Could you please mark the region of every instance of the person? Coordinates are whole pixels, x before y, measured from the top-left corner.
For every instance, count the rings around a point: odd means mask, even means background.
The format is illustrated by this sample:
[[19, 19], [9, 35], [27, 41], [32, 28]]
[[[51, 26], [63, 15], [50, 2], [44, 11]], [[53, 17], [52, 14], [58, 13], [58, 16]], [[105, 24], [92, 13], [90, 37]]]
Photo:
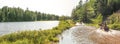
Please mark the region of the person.
[[109, 31], [109, 27], [105, 24], [107, 23], [106, 22], [99, 24], [100, 28], [101, 29], [105, 29], [103, 30], [108, 32]]
[[100, 29], [103, 29], [103, 23], [98, 24], [100, 27]]
[[108, 33], [109, 29], [109, 28], [106, 24], [105, 22], [104, 27], [104, 31], [107, 31]]

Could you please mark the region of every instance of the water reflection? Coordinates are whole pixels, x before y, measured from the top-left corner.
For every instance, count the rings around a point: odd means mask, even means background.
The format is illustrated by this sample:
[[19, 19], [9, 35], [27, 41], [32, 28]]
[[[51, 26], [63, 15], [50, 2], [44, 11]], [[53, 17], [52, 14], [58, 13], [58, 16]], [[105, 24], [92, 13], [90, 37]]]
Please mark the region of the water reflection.
[[8, 33], [20, 31], [29, 30], [37, 30], [42, 29], [42, 30], [46, 29], [50, 29], [57, 26], [59, 23], [59, 21], [40, 21], [34, 22], [30, 21], [32, 22], [0, 22], [0, 35], [3, 34], [7, 34]]

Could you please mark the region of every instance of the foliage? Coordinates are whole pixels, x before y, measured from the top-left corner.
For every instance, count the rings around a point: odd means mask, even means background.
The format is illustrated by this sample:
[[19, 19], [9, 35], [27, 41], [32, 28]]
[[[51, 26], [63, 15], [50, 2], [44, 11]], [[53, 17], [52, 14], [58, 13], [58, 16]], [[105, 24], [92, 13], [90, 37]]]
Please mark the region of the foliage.
[[60, 22], [62, 20], [67, 20], [72, 19], [68, 16], [60, 16], [59, 18]]
[[[96, 11], [102, 14], [103, 18], [103, 20], [104, 22], [107, 18], [109, 16], [114, 12], [115, 12], [120, 9], [120, 6], [117, 5], [120, 5], [119, 1], [120, 3], [120, 1], [116, 0], [96, 0], [94, 4], [95, 6]], [[116, 1], [117, 1], [117, 2], [116, 3]]]
[[34, 21], [47, 20], [58, 20], [59, 18], [59, 16], [52, 14], [48, 14], [39, 12], [35, 11], [37, 12], [31, 11], [27, 8], [28, 9], [24, 10], [18, 7], [18, 8], [13, 7], [13, 8], [5, 6], [4, 7], [0, 9], [0, 22], [6, 22], [10, 21], [8, 22], [15, 21]]
[[113, 14], [109, 17], [107, 19], [107, 23], [110, 24], [117, 24], [115, 23], [119, 24], [120, 22], [120, 14], [119, 16], [120, 13], [115, 13]]
[[112, 24], [110, 28], [117, 30], [120, 30], [120, 24]]
[[[80, 1], [78, 6], [75, 6], [77, 7], [73, 9], [72, 14], [72, 18], [74, 21], [78, 21], [81, 22], [81, 21], [85, 23], [87, 23], [87, 25], [89, 25], [99, 27], [98, 24], [102, 22], [107, 22], [108, 26], [113, 29], [120, 29], [120, 24], [119, 26], [120, 20], [119, 21], [120, 17], [120, 14], [119, 16], [120, 12], [120, 5], [119, 7], [120, 3], [120, 0], [92, 0], [86, 1], [83, 5], [83, 1], [81, 0]], [[116, 13], [117, 12], [119, 13]]]
[[120, 3], [119, 4], [120, 1], [118, 0], [88, 0], [90, 1], [86, 1], [84, 4], [80, 4], [84, 2], [80, 1], [78, 6], [74, 9], [73, 8], [72, 15], [72, 19], [76, 21], [78, 20], [81, 21], [86, 22], [90, 22], [90, 19], [92, 19], [96, 17], [100, 14], [103, 16], [102, 21], [102, 22], [106, 20], [107, 18], [108, 17], [112, 14], [120, 9], [120, 5], [119, 7]]
[[57, 37], [58, 34], [61, 34], [64, 30], [68, 29], [74, 25], [73, 21], [69, 20], [65, 21], [60, 21], [59, 25], [58, 26], [53, 28], [54, 29], [43, 30], [39, 30], [29, 31], [17, 32], [5, 35], [0, 37], [0, 44], [52, 44], [58, 42], [59, 40]]
[[95, 18], [90, 20], [92, 20], [92, 23], [87, 23], [87, 25], [98, 27], [99, 27], [98, 23], [99, 25], [102, 21], [102, 15], [101, 14], [99, 15]]
[[72, 14], [72, 18], [74, 21], [79, 20], [81, 23], [81, 21], [87, 23], [91, 22], [90, 18], [94, 17], [94, 11], [92, 2], [93, 2], [95, 1], [90, 1], [88, 2], [87, 0], [85, 4], [81, 4], [82, 2], [81, 0], [79, 4], [74, 10], [73, 8]]
[[120, 14], [119, 16], [120, 13], [116, 13], [112, 14], [109, 18], [108, 16], [107, 23], [108, 24], [110, 28], [117, 30], [120, 30]]

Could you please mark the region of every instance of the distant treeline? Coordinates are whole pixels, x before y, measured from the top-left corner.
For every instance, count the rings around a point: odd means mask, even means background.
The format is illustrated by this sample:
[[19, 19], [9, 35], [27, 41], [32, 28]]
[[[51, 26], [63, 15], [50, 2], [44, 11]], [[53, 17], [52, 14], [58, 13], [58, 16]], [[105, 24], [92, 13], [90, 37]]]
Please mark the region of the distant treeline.
[[28, 9], [24, 10], [18, 7], [19, 8], [11, 7], [13, 8], [5, 6], [4, 7], [0, 9], [0, 22], [6, 22], [19, 21], [34, 21], [47, 20], [58, 20], [59, 18], [59, 16], [52, 14], [48, 14], [35, 11], [31, 11], [27, 8]]

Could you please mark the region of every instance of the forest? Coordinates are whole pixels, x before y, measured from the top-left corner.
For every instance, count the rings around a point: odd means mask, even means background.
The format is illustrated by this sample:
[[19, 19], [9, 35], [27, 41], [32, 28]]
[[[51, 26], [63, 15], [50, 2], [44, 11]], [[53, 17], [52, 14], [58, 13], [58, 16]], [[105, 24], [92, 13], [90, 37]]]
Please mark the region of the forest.
[[18, 21], [16, 22], [21, 21], [36, 21], [49, 20], [58, 20], [59, 18], [59, 16], [52, 14], [48, 14], [35, 11], [34, 13], [34, 11], [30, 11], [28, 8], [25, 10], [22, 9], [18, 7], [19, 8], [14, 7], [10, 7], [4, 6], [4, 7], [0, 9], [0, 22], [9, 22]]
[[72, 14], [71, 16], [74, 21], [88, 23], [86, 24], [98, 27], [97, 23], [98, 24], [102, 22], [106, 22], [110, 28], [118, 30], [116, 29], [120, 29], [119, 25], [120, 27], [119, 22], [120, 24], [120, 0], [86, 0], [84, 4], [82, 0], [80, 0], [78, 7], [77, 5], [76, 8], [73, 9]]

